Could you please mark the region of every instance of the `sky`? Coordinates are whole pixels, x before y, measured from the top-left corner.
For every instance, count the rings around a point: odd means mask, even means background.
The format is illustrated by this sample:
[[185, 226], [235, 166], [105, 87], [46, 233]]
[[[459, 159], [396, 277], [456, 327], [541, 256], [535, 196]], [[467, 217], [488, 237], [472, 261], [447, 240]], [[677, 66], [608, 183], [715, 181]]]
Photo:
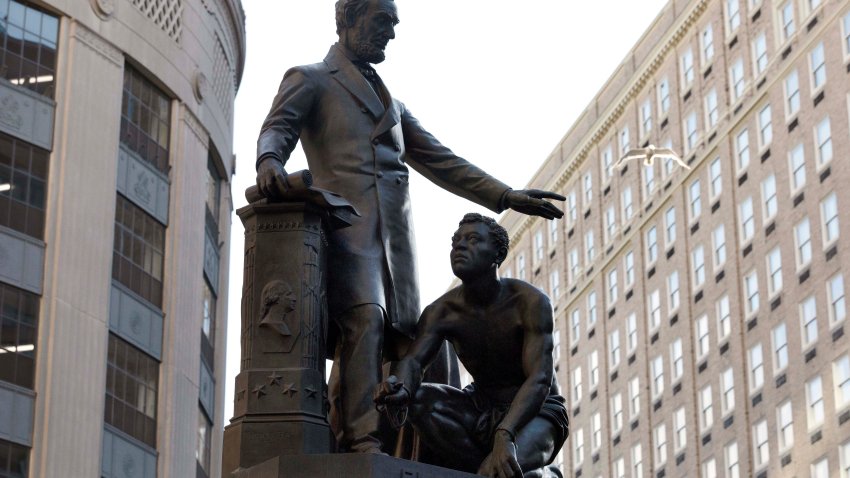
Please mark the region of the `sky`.
[[[396, 0], [401, 21], [386, 51], [386, 61], [375, 67], [392, 95], [401, 101], [442, 144], [517, 190], [524, 187], [665, 5], [667, 0]], [[336, 39], [333, 0], [241, 0], [246, 13], [247, 57], [242, 82], [236, 100], [234, 151], [237, 157], [237, 171], [232, 183], [235, 210], [246, 205], [244, 190], [255, 182], [254, 166], [257, 135], [284, 73], [291, 66], [321, 62]], [[414, 172], [410, 182], [417, 247], [421, 302], [424, 306], [444, 293], [453, 279], [448, 258], [451, 235], [466, 212], [494, 213], [440, 189]], [[232, 215], [232, 228], [226, 364], [225, 424], [232, 418], [234, 378], [239, 371], [240, 302], [242, 282], [243, 230], [239, 217]], [[307, 162], [299, 145], [287, 164], [287, 171], [307, 169]]]

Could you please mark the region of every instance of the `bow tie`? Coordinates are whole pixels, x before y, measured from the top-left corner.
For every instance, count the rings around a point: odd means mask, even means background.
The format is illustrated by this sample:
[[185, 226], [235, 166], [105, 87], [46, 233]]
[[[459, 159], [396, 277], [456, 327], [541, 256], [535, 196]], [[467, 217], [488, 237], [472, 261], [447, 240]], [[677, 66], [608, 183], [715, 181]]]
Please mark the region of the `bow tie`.
[[363, 62], [356, 62], [355, 64], [363, 75], [369, 82], [373, 84], [377, 84], [380, 79], [376, 71], [372, 66], [367, 63]]

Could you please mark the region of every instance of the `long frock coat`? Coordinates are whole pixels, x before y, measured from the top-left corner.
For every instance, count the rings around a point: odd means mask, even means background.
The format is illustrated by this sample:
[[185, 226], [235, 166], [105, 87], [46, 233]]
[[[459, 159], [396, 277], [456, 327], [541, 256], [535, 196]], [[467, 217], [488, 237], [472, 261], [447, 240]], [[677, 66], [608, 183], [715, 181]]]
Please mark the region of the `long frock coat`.
[[329, 237], [328, 296], [330, 313], [333, 317], [358, 304], [376, 304], [383, 307], [395, 329], [412, 338], [420, 312], [419, 294], [415, 255], [415, 242], [408, 185], [409, 165], [440, 187], [499, 213], [502, 199], [509, 187], [453, 153], [423, 128], [402, 103], [392, 98], [381, 82], [376, 91], [348, 57], [343, 47], [335, 43], [323, 62], [291, 68], [285, 75], [259, 136], [257, 157], [274, 156], [285, 164], [300, 138], [316, 186], [339, 194], [353, 204], [361, 214], [350, 227], [331, 233]]

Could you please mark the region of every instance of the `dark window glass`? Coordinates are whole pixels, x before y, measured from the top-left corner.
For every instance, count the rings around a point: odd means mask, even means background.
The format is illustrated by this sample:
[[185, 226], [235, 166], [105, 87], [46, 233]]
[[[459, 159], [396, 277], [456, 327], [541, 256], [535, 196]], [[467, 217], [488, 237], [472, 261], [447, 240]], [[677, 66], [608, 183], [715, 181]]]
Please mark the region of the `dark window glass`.
[[157, 307], [162, 306], [162, 276], [165, 227], [141, 209], [119, 194], [117, 196], [114, 241], [113, 268], [113, 278], [120, 282]]
[[58, 18], [35, 8], [21, 0], [0, 0], [0, 76], [15, 84], [52, 98], [54, 93], [57, 42], [59, 25]]
[[30, 449], [24, 446], [2, 440], [0, 440], [0, 478], [26, 478], [28, 475], [28, 459]]
[[215, 164], [218, 160], [218, 156], [214, 151], [214, 147], [210, 143], [210, 151], [205, 181], [206, 185], [206, 225], [207, 231], [215, 243], [218, 243], [219, 231], [218, 223], [219, 219], [222, 179]]
[[34, 382], [34, 369], [39, 300], [38, 296], [5, 284], [0, 283], [0, 380], [33, 390]]
[[203, 281], [203, 310], [201, 342], [202, 357], [206, 363], [210, 370], [214, 370], [214, 355], [215, 333], [215, 319], [216, 299], [206, 281]]
[[211, 460], [211, 442], [212, 426], [203, 411], [199, 408], [198, 415], [198, 432], [196, 454], [196, 459], [200, 467], [204, 474], [198, 476], [209, 476]]
[[121, 143], [127, 147], [164, 174], [168, 173], [170, 115], [170, 101], [164, 93], [131, 67], [127, 66], [125, 70], [122, 105], [122, 114], [120, 136]]
[[42, 240], [44, 234], [46, 186], [49, 153], [10, 136], [0, 133], [0, 225], [5, 226], [17, 231]]
[[159, 366], [157, 361], [138, 349], [116, 336], [109, 334], [105, 414], [105, 422], [153, 448], [156, 443], [156, 421]]

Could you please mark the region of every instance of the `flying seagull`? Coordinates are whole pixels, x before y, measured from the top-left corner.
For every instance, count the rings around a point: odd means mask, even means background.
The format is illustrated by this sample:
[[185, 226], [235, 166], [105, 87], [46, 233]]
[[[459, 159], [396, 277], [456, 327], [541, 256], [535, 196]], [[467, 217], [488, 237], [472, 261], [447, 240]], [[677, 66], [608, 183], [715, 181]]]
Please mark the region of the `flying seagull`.
[[625, 165], [627, 161], [635, 159], [643, 159], [644, 166], [651, 166], [656, 158], [673, 160], [680, 166], [688, 170], [692, 169], [671, 149], [667, 148], [659, 148], [649, 143], [648, 147], [629, 150], [613, 167], [618, 170], [622, 169]]

